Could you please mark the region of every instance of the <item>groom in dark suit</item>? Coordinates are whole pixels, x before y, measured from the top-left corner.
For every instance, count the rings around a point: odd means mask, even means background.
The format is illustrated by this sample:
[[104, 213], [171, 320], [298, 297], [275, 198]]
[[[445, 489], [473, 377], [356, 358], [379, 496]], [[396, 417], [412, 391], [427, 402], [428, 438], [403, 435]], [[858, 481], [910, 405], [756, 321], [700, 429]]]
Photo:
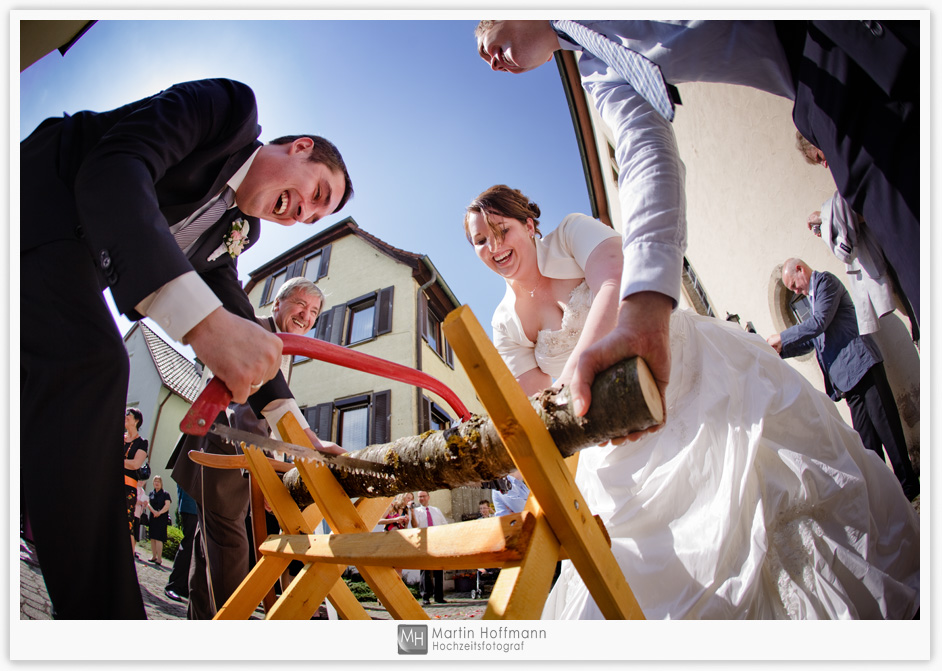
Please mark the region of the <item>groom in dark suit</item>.
[[792, 258], [786, 261], [782, 270], [782, 281], [790, 291], [810, 297], [812, 306], [812, 317], [768, 338], [769, 344], [784, 358], [802, 355], [813, 348], [824, 376], [826, 392], [835, 401], [845, 398], [850, 409], [854, 427], [860, 435], [864, 445], [882, 458], [884, 449], [907, 498], [912, 501], [919, 493], [919, 483], [910, 460], [894, 396], [886, 378], [882, 356], [876, 343], [869, 334], [859, 335], [854, 304], [843, 284], [831, 273], [814, 271], [801, 260]]
[[[121, 420], [127, 393], [129, 365], [124, 343], [101, 293], [110, 287], [117, 308], [132, 320], [150, 316], [174, 339], [192, 346], [197, 356], [228, 386], [236, 402], [248, 401], [257, 414], [291, 396], [280, 370], [281, 341], [255, 322], [253, 309], [238, 280], [235, 257], [259, 238], [259, 217], [284, 225], [313, 222], [340, 209], [353, 194], [349, 175], [336, 147], [318, 136], [290, 136], [262, 146], [254, 93], [242, 83], [215, 78], [178, 84], [156, 95], [101, 114], [87, 111], [45, 121], [20, 145], [21, 209], [21, 482], [39, 559], [56, 618], [144, 618], [132, 555], [127, 551], [121, 471]], [[49, 484], [64, 475], [81, 488], [71, 500], [82, 512], [62, 524], [62, 502]], [[47, 426], [55, 416], [56, 432]]]

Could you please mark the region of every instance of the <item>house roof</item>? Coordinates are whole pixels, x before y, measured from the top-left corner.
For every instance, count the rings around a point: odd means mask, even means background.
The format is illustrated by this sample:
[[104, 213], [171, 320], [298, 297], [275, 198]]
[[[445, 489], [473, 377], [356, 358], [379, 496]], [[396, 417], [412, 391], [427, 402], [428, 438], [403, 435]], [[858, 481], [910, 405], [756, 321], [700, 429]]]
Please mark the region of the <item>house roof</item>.
[[201, 389], [200, 384], [201, 376], [195, 364], [175, 349], [152, 330], [144, 322], [139, 322], [142, 334], [157, 371], [164, 385], [190, 403], [195, 401]]
[[454, 308], [460, 304], [427, 256], [397, 248], [370, 234], [360, 227], [352, 217], [347, 217], [314, 235], [249, 273], [250, 278], [244, 288], [247, 294], [262, 280], [293, 261], [320, 249], [326, 245], [348, 235], [354, 235], [388, 256], [410, 267], [414, 278], [421, 285], [435, 278], [434, 284], [427, 290], [430, 294], [434, 294], [446, 305], [451, 304]]

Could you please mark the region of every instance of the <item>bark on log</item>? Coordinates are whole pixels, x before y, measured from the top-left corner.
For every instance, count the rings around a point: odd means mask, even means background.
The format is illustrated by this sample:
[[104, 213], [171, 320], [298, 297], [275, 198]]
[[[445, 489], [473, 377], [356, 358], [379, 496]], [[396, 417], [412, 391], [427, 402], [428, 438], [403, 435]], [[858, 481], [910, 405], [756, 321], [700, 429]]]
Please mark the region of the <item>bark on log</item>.
[[[391, 474], [389, 478], [367, 473], [355, 473], [334, 469], [335, 475], [348, 496], [373, 498], [423, 490], [430, 491], [476, 485], [505, 476], [516, 468], [493, 424], [487, 417], [474, 415], [471, 419], [454, 428], [401, 438], [391, 443], [371, 446], [348, 454], [353, 457], [387, 465]], [[546, 425], [561, 454], [565, 457], [584, 449], [662, 423], [663, 411], [655, 382], [643, 361], [636, 357], [619, 363], [596, 376], [592, 389], [592, 402], [586, 417], [576, 417], [572, 410], [568, 387], [545, 390], [531, 397], [531, 404]], [[301, 481], [296, 468], [284, 475], [284, 483], [294, 499], [302, 507], [312, 502], [310, 493]]]

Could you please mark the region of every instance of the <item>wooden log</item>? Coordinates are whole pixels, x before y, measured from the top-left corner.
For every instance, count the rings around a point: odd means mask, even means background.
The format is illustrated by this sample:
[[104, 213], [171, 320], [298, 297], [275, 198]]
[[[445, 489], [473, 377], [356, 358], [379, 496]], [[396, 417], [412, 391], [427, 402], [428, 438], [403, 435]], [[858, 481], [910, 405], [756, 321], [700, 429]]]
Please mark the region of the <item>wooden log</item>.
[[[353, 457], [387, 465], [391, 477], [333, 469], [334, 474], [348, 496], [373, 498], [423, 490], [430, 491], [476, 485], [503, 477], [513, 471], [515, 467], [493, 424], [487, 417], [474, 415], [470, 420], [450, 429], [401, 438], [391, 443], [371, 446], [349, 453]], [[655, 381], [643, 360], [636, 357], [619, 363], [596, 376], [592, 389], [592, 403], [586, 416], [579, 418], [572, 412], [569, 388], [544, 390], [530, 398], [531, 404], [545, 424], [562, 456], [569, 456], [583, 449], [662, 423], [663, 411]], [[313, 502], [296, 469], [285, 474], [284, 483], [294, 500], [303, 507]]]

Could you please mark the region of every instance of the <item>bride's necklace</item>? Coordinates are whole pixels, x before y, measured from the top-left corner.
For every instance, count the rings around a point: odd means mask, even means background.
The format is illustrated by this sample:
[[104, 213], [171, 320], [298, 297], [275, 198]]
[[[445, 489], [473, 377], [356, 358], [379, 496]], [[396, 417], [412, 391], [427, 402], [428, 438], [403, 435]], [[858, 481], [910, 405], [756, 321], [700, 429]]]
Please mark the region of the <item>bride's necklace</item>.
[[529, 294], [531, 298], [534, 298], [537, 291], [540, 287], [543, 282], [544, 276], [540, 275], [540, 277], [533, 289], [528, 290], [524, 289]]

